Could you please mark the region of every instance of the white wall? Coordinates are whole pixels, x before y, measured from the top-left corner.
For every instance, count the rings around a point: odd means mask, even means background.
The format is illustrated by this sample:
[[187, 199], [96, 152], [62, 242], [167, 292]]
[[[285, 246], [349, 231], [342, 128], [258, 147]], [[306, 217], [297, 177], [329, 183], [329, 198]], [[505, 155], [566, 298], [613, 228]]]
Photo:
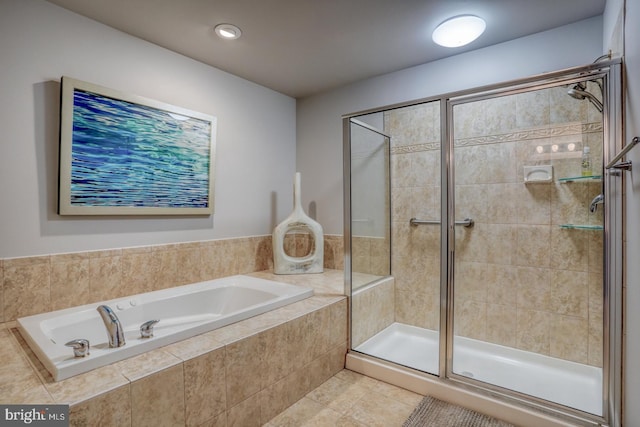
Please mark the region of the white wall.
[[[0, 258], [244, 236], [270, 234], [274, 225], [286, 217], [292, 206], [292, 185], [295, 166], [296, 100], [120, 32], [40, 0], [0, 0], [0, 209]], [[215, 195], [215, 213], [212, 217], [182, 218], [87, 218], [61, 217], [56, 214], [59, 94], [59, 80], [64, 75], [216, 116], [218, 120]]]
[[317, 210], [317, 220], [323, 225], [325, 232], [332, 234], [342, 234], [342, 138], [341, 115], [386, 105], [514, 79], [575, 66], [588, 64], [602, 54], [602, 17], [596, 17], [534, 35], [366, 80], [330, 92], [299, 100], [297, 110], [297, 168], [304, 175], [306, 184], [303, 200], [304, 205], [315, 202]]

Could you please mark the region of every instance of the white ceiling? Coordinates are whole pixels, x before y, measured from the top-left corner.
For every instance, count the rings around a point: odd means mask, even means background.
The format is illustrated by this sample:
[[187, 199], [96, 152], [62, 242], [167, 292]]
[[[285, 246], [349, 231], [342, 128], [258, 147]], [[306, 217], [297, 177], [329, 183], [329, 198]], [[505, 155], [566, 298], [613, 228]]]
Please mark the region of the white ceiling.
[[[606, 0], [47, 0], [53, 3], [140, 38], [296, 98], [303, 97], [366, 78], [391, 72], [542, 31], [602, 14]], [[466, 47], [451, 49], [436, 46], [431, 39], [431, 32], [441, 21], [460, 14], [475, 14], [487, 20], [487, 30], [479, 39]], [[220, 23], [231, 23], [241, 28], [243, 37], [234, 41], [220, 40], [213, 31], [213, 26]]]

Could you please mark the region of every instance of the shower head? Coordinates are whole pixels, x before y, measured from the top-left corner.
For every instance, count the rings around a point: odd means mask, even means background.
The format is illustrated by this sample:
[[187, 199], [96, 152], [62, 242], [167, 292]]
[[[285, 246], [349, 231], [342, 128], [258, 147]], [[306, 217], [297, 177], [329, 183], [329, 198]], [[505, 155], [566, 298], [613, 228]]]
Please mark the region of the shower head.
[[576, 99], [581, 100], [588, 99], [596, 108], [599, 112], [603, 113], [603, 105], [594, 95], [587, 91], [585, 86], [580, 82], [579, 82], [566, 92], [570, 96]]

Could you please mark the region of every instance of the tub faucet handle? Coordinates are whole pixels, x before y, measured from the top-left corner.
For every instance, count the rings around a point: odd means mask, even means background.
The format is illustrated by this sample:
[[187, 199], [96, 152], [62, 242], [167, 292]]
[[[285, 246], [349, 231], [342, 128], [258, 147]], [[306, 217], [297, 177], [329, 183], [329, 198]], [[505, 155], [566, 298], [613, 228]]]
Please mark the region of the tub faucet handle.
[[140, 330], [141, 338], [149, 338], [153, 337], [153, 328], [155, 324], [159, 322], [159, 320], [150, 320], [146, 322], [145, 322], [140, 326]]
[[66, 343], [65, 346], [72, 347], [75, 357], [84, 357], [89, 355], [90, 345], [89, 340], [85, 339], [76, 339]]

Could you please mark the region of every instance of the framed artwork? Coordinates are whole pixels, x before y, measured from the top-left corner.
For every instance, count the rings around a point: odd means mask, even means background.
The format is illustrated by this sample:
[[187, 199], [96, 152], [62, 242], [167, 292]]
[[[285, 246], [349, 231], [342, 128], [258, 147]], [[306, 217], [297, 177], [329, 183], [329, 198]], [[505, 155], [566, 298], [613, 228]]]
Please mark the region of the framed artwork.
[[127, 94], [64, 76], [61, 85], [59, 182], [59, 200], [58, 211], [60, 215], [209, 215], [213, 213], [216, 118], [135, 95]]

